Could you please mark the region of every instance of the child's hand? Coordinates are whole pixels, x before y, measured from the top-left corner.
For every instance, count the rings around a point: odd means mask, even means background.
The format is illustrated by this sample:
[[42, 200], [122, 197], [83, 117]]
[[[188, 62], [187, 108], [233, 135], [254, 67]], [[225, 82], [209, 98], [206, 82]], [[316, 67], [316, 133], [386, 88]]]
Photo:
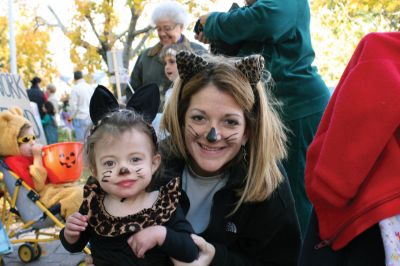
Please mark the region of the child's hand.
[[42, 155], [42, 147], [44, 146], [38, 143], [36, 143], [32, 145], [32, 153], [33, 157], [41, 157]]
[[165, 240], [166, 234], [166, 228], [163, 226], [152, 226], [144, 229], [138, 232], [133, 235], [128, 239], [128, 243], [135, 255], [139, 258], [144, 258], [144, 254], [150, 249], [157, 245], [159, 246], [163, 244]]
[[190, 263], [181, 262], [173, 258], [171, 258], [172, 261], [174, 266], [191, 266], [206, 265], [210, 265], [215, 255], [215, 247], [211, 244], [209, 243], [203, 238], [194, 234], [191, 235], [191, 236], [193, 240], [198, 247], [200, 252], [199, 253], [199, 257], [194, 261]]
[[69, 244], [73, 244], [77, 242], [79, 238], [81, 232], [85, 230], [87, 226], [87, 216], [83, 215], [78, 212], [75, 212], [67, 218], [64, 231], [64, 235], [65, 239]]

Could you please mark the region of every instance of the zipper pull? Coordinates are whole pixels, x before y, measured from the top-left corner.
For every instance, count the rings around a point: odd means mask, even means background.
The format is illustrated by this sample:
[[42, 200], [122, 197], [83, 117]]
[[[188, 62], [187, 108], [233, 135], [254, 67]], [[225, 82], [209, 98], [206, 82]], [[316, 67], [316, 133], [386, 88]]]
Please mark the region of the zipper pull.
[[314, 249], [317, 250], [325, 247], [331, 244], [331, 241], [327, 240], [324, 240], [320, 242], [314, 246]]

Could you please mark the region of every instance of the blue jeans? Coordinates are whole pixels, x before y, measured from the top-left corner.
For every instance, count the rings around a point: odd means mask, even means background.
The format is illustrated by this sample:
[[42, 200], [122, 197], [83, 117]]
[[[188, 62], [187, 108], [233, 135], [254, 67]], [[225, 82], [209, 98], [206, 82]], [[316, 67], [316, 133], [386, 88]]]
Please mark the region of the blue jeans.
[[86, 120], [82, 119], [73, 119], [72, 123], [75, 131], [76, 140], [82, 142], [84, 142], [85, 138], [85, 134], [90, 124], [91, 123], [89, 119]]

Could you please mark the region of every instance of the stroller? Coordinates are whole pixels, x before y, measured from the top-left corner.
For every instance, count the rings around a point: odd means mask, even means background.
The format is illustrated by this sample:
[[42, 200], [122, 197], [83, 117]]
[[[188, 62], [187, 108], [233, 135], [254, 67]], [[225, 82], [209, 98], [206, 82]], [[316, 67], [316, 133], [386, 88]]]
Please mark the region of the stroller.
[[4, 264], [3, 260], [1, 256], [4, 255], [11, 253], [13, 250], [7, 234], [0, 220], [0, 264], [1, 266], [4, 265]]
[[[39, 243], [54, 241], [59, 239], [58, 233], [64, 226], [63, 219], [60, 214], [60, 203], [56, 204], [48, 208], [41, 202], [39, 194], [8, 168], [8, 166], [0, 159], [0, 177], [4, 187], [4, 193], [0, 201], [2, 205], [1, 216], [1, 221], [4, 226], [4, 230], [8, 236], [11, 244], [21, 244], [18, 249], [18, 256], [22, 262], [28, 263], [38, 259], [41, 255], [41, 248]], [[90, 254], [89, 248], [85, 248], [85, 253]], [[54, 232], [49, 232], [48, 228], [55, 228]], [[78, 265], [85, 265], [82, 260]], [[61, 145], [61, 143], [53, 144], [54, 146]]]

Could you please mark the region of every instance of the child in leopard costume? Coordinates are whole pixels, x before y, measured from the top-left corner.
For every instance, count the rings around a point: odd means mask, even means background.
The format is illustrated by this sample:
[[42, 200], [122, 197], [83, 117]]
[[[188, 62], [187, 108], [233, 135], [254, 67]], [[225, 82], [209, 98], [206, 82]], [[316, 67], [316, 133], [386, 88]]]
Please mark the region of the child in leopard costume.
[[[198, 249], [189, 235], [194, 231], [186, 220], [178, 202], [180, 191], [179, 179], [176, 178], [158, 190], [150, 191], [153, 179], [159, 169], [161, 158], [157, 150], [157, 138], [151, 125], [138, 112], [127, 109], [120, 109], [114, 96], [104, 86], [98, 86], [91, 100], [90, 107], [91, 118], [94, 124], [86, 141], [85, 148], [89, 168], [93, 176], [88, 179], [84, 189], [84, 200], [79, 211], [68, 218], [65, 227], [60, 234], [60, 238], [64, 247], [71, 252], [80, 252], [89, 241], [95, 266], [106, 265], [171, 265], [169, 257], [188, 262], [195, 260], [198, 255]], [[152, 94], [153, 89], [159, 92], [156, 86], [137, 91], [128, 103], [127, 108], [137, 108], [136, 99], [142, 101], [148, 96], [154, 98]]]

